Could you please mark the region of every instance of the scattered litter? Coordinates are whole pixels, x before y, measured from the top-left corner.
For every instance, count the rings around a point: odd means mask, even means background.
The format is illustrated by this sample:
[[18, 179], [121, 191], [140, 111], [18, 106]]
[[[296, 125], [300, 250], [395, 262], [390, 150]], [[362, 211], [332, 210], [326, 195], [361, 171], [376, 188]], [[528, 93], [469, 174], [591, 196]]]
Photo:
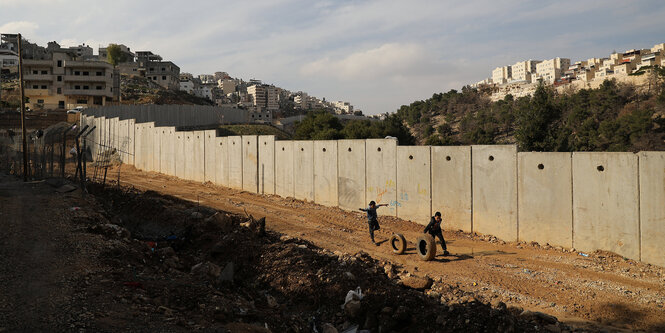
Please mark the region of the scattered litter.
[[349, 302], [353, 300], [357, 300], [358, 301], [362, 300], [363, 297], [362, 292], [360, 287], [356, 287], [358, 288], [355, 290], [349, 290], [346, 295], [344, 304], [342, 305], [342, 309]]
[[145, 243], [148, 245], [152, 252], [156, 252], [155, 251], [157, 244], [156, 242], [149, 241]]
[[68, 210], [73, 211], [78, 211], [82, 208], [76, 206], [74, 207], [72, 207]]
[[589, 257], [589, 254], [584, 253], [582, 252], [577, 253], [581, 256], [585, 257]]

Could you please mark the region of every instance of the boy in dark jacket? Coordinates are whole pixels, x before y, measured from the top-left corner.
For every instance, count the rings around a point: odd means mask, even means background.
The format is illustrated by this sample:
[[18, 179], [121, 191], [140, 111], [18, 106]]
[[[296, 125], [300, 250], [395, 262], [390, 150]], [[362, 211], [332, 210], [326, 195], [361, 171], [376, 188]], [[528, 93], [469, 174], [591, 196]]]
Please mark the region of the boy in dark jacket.
[[379, 247], [379, 244], [375, 242], [374, 235], [374, 230], [380, 230], [380, 226], [379, 226], [377, 217], [376, 208], [383, 206], [389, 206], [386, 204], [382, 204], [376, 205], [375, 201], [370, 201], [368, 208], [359, 208], [360, 211], [366, 212], [368, 220], [369, 226], [369, 230], [372, 242]]
[[450, 254], [447, 250], [446, 243], [442, 233], [441, 222], [442, 222], [441, 213], [437, 211], [431, 219], [429, 223], [424, 230], [424, 233], [428, 233], [434, 237], [436, 237], [440, 240], [443, 251], [443, 255], [446, 256]]

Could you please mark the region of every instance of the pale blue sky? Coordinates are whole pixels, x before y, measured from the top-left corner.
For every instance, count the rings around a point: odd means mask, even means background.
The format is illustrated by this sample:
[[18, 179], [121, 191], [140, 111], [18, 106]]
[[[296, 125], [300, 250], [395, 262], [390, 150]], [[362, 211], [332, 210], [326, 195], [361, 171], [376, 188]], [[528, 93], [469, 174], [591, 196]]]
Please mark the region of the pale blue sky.
[[66, 47], [85, 42], [94, 48], [111, 43], [123, 43], [135, 50], [150, 50], [179, 65], [182, 71], [198, 74], [225, 71], [235, 77], [246, 79], [255, 78], [294, 91], [302, 90], [321, 98], [348, 101], [368, 114], [395, 111], [399, 106], [430, 97], [434, 93], [455, 89], [488, 77], [494, 67], [511, 64], [518, 60], [566, 57], [576, 60], [608, 56], [610, 52], [636, 48], [649, 48], [665, 41], [665, 0], [642, 1], [517, 1], [307, 1], [303, 0], [207, 1], [158, 1], [0, 0], [0, 32], [21, 32], [30, 40], [44, 45], [49, 41], [57, 41]]

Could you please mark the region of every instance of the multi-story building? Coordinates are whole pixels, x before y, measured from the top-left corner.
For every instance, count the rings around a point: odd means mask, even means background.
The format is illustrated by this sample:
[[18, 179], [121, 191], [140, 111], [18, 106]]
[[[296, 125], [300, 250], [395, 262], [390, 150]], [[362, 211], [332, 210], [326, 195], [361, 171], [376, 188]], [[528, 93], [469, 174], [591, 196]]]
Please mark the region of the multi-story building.
[[213, 94], [212, 90], [215, 85], [213, 84], [202, 84], [200, 85], [196, 85], [195, 84], [193, 93], [197, 96], [203, 98], [209, 99], [209, 100], [213, 101]]
[[[130, 48], [123, 44], [115, 44], [119, 46], [121, 52], [124, 56], [124, 61], [121, 62], [126, 62], [131, 63], [135, 62], [135, 55], [131, 50]], [[98, 51], [100, 60], [104, 60], [107, 59], [108, 55], [107, 47], [99, 47]]]
[[225, 95], [236, 92], [237, 83], [236, 80], [230, 79], [220, 79], [217, 81], [220, 89], [222, 89], [222, 90]]
[[492, 72], [492, 79], [493, 83], [498, 84], [502, 84], [506, 83], [511, 80], [511, 66], [502, 66], [504, 67], [499, 67], [495, 68]]
[[91, 61], [81, 60], [69, 52], [59, 51], [53, 51], [51, 59], [42, 60], [28, 59], [23, 60], [24, 68], [25, 94], [28, 99], [27, 105], [33, 109], [48, 108], [74, 108], [78, 106], [86, 107], [103, 105], [113, 100], [113, 66], [104, 61]]
[[0, 70], [9, 72], [10, 71], [15, 72], [18, 67], [18, 55], [16, 52], [6, 49], [0, 49]]
[[570, 59], [557, 57], [553, 59], [545, 60], [537, 64], [536, 65], [536, 73], [537, 79], [542, 79], [544, 83], [551, 84], [555, 82], [561, 78], [570, 65]]
[[332, 103], [332, 104], [335, 109], [337, 114], [348, 114], [353, 113], [353, 107], [349, 102], [337, 101], [336, 101]]
[[542, 61], [539, 60], [528, 60], [524, 61], [520, 61], [511, 66], [511, 75], [512, 81], [525, 81], [531, 84], [532, 80], [532, 74], [535, 74], [536, 70], [536, 65]]
[[180, 89], [181, 91], [185, 91], [190, 94], [193, 94], [194, 88], [194, 83], [190, 80], [185, 80], [181, 79], [180, 84]]
[[136, 54], [138, 63], [139, 73], [163, 87], [172, 90], [178, 90], [180, 87], [180, 80], [179, 76], [180, 72], [180, 68], [171, 61], [163, 61], [161, 56], [154, 54], [150, 51], [138, 51]]
[[217, 81], [214, 75], [205, 74], [201, 74], [197, 76], [201, 81], [203, 84], [216, 83]]
[[275, 87], [271, 85], [256, 84], [248, 87], [247, 89], [247, 93], [250, 99], [251, 99], [252, 105], [257, 112], [264, 111], [274, 111], [279, 110], [279, 106], [277, 96], [277, 91]]

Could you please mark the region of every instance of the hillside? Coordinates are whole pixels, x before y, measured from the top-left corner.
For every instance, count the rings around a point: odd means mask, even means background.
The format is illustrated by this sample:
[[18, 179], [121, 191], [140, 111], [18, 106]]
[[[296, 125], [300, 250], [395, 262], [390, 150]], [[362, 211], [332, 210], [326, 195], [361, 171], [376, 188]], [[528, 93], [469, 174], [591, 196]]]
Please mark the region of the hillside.
[[220, 126], [218, 131], [221, 136], [251, 135], [273, 135], [279, 140], [290, 140], [292, 135], [275, 127], [270, 125], [260, 124], [247, 124], [245, 125], [226, 125]]
[[174, 91], [165, 89], [147, 78], [133, 75], [121, 75], [121, 104], [159, 104], [202, 105], [213, 105], [212, 101], [198, 97], [183, 91]]
[[532, 96], [514, 98], [510, 95], [497, 102], [490, 102], [489, 92], [465, 87], [461, 92], [454, 90], [444, 93], [437, 93], [427, 100], [414, 102], [399, 108], [396, 115], [407, 125], [419, 144], [443, 145], [494, 144], [518, 144], [521, 151], [618, 151], [665, 150], [665, 69], [657, 67], [648, 73], [653, 79], [647, 89], [638, 89], [630, 84], [606, 81], [596, 89], [582, 89], [576, 92], [557, 93], [552, 87], [540, 86]]

